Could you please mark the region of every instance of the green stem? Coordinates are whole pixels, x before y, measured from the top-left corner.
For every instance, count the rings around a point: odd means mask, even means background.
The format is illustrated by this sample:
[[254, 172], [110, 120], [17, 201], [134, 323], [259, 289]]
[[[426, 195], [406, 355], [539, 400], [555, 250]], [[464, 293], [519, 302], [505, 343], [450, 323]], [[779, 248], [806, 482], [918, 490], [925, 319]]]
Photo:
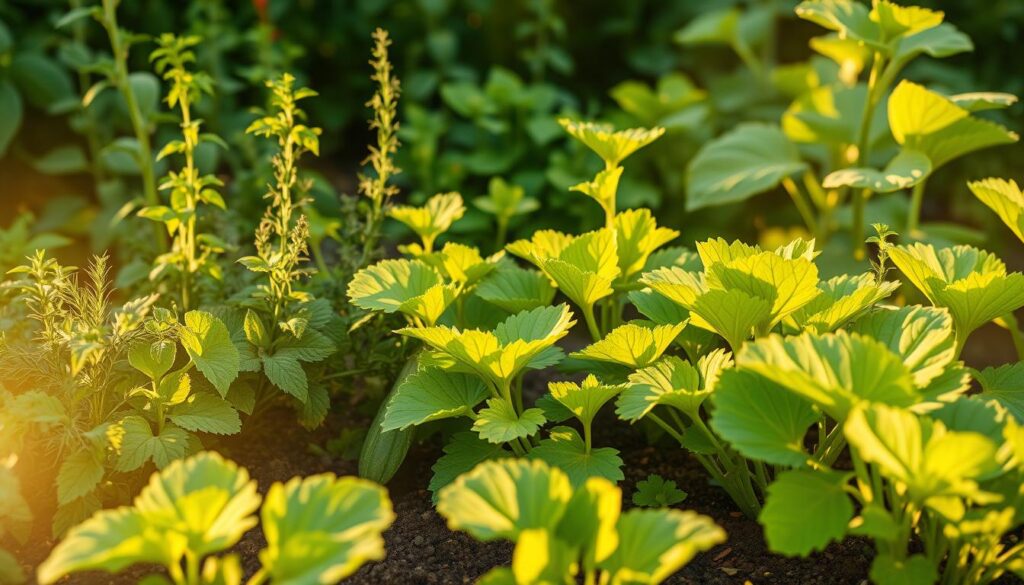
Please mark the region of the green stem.
[[495, 244], [495, 252], [501, 251], [503, 249], [507, 239], [508, 218], [498, 217], [497, 222], [497, 230]]
[[1013, 313], [1008, 313], [1002, 318], [1005, 323], [1010, 334], [1016, 351], [1017, 352], [1019, 361], [1024, 361], [1024, 336], [1020, 331], [1018, 321]]
[[593, 304], [586, 305], [588, 306], [581, 307], [588, 330], [594, 342], [601, 341], [601, 335], [595, 317]]
[[684, 443], [684, 439], [682, 434], [671, 426], [670, 424], [652, 412], [647, 415], [647, 417], [658, 425], [677, 441], [682, 447]]
[[809, 231], [817, 237], [819, 234], [819, 227], [812, 208], [805, 198], [798, 185], [789, 177], [785, 177], [782, 182], [784, 187], [791, 197]]
[[[157, 191], [148, 124], [143, 115], [133, 88], [131, 86], [127, 62], [129, 47], [125, 42], [117, 21], [116, 8], [117, 4], [116, 0], [103, 0], [103, 25], [107, 31], [114, 59], [114, 83], [124, 98], [139, 150], [139, 162], [145, 201], [148, 206], [158, 206], [160, 201]], [[167, 241], [163, 226], [155, 222], [154, 227], [158, 249], [164, 252], [167, 248]]]
[[922, 180], [915, 185], [912, 190], [910, 205], [906, 227], [907, 234], [911, 237], [915, 237], [918, 230], [924, 191], [926, 180]]
[[[862, 112], [858, 133], [857, 154], [856, 166], [864, 166], [868, 164], [870, 149], [870, 127], [880, 91], [879, 79], [883, 71], [885, 63], [884, 55], [875, 51], [868, 82], [867, 94]], [[863, 237], [865, 231], [864, 210], [870, 189], [863, 189], [855, 192], [853, 200], [853, 219], [851, 229], [852, 241], [855, 259], [862, 260], [866, 255]]]

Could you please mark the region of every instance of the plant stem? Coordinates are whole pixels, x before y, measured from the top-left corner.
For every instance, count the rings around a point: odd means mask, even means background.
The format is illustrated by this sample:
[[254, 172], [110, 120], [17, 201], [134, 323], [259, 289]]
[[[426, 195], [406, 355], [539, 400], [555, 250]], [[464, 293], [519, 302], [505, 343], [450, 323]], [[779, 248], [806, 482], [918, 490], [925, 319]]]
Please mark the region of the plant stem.
[[595, 319], [593, 303], [581, 308], [584, 316], [588, 329], [593, 341], [596, 342], [601, 340], [601, 334]]
[[[113, 56], [114, 66], [113, 82], [124, 98], [139, 150], [139, 163], [146, 205], [153, 206], [159, 205], [160, 200], [157, 192], [151, 144], [148, 125], [142, 113], [130, 81], [127, 63], [128, 59], [129, 45], [125, 42], [117, 21], [116, 8], [117, 4], [116, 0], [103, 0], [103, 16], [102, 23], [108, 34]], [[163, 226], [155, 223], [154, 228], [158, 250], [162, 252], [167, 250], [167, 242]]]
[[916, 238], [915, 234], [918, 230], [920, 214], [923, 200], [923, 197], [926, 180], [922, 180], [915, 185], [912, 190], [911, 199], [906, 228], [907, 234]]
[[782, 182], [784, 187], [791, 197], [809, 231], [817, 237], [819, 234], [819, 225], [815, 218], [813, 209], [806, 200], [798, 185], [789, 177], [785, 177]]
[[[870, 129], [874, 111], [877, 104], [879, 91], [879, 79], [884, 67], [884, 56], [876, 51], [874, 55], [867, 88], [867, 93], [861, 117], [858, 133], [857, 156], [856, 165], [863, 166], [868, 164], [870, 148]], [[862, 260], [865, 256], [865, 246], [863, 241], [864, 229], [864, 209], [870, 189], [863, 189], [855, 192], [853, 200], [853, 219], [851, 229], [852, 242], [855, 259]]]
[[1013, 313], [1008, 313], [1001, 318], [1004, 321], [1009, 332], [1020, 361], [1024, 361], [1024, 337], [1019, 328], [1019, 323], [1016, 317]]

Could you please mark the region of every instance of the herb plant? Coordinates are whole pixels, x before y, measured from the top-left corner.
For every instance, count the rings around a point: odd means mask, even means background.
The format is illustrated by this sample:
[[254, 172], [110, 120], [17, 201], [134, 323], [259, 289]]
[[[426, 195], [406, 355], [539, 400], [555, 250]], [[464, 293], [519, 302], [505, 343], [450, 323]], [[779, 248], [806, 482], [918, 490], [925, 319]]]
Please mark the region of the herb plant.
[[38, 570], [40, 583], [53, 583], [70, 574], [91, 570], [118, 572], [137, 563], [157, 564], [167, 569], [167, 576], [153, 575], [147, 581], [180, 585], [214, 584], [241, 585], [243, 573], [238, 555], [214, 556], [236, 544], [246, 531], [260, 523], [268, 545], [259, 554], [262, 566], [246, 583], [253, 585], [268, 582], [282, 583], [335, 582], [348, 576], [366, 562], [384, 558], [382, 533], [394, 518], [385, 489], [364, 480], [324, 474], [272, 485], [265, 498], [261, 498], [247, 471], [213, 452], [207, 452], [176, 462], [153, 476], [131, 505], [99, 512], [72, 529]]

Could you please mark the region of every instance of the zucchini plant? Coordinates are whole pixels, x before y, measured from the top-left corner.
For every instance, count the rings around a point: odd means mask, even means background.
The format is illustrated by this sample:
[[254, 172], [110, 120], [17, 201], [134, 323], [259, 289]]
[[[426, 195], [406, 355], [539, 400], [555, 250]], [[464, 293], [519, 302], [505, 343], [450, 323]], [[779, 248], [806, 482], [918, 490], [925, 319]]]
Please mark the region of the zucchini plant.
[[725, 541], [725, 532], [709, 518], [692, 512], [672, 509], [637, 509], [621, 512], [622, 491], [604, 478], [595, 477], [574, 488], [567, 474], [542, 462], [503, 459], [481, 463], [441, 491], [437, 509], [451, 529], [465, 531], [481, 541], [510, 540], [516, 542], [511, 567], [496, 567], [481, 578], [480, 584], [558, 583], [572, 584], [582, 577], [584, 583], [661, 583], [699, 554]]
[[[1016, 142], [1017, 134], [973, 114], [979, 110], [1007, 107], [1017, 99], [1007, 94], [980, 92], [946, 96], [899, 77], [908, 64], [923, 55], [941, 59], [974, 49], [970, 39], [945, 19], [944, 12], [916, 6], [901, 6], [887, 0], [874, 0], [870, 7], [856, 0], [807, 0], [796, 6], [796, 15], [830, 31], [812, 39], [809, 46], [832, 64], [824, 69], [819, 61], [781, 67], [770, 74], [776, 87], [796, 97], [777, 124], [746, 122], [705, 145], [689, 163], [687, 186], [688, 210], [743, 201], [754, 195], [782, 186], [792, 199], [808, 231], [823, 242], [840, 228], [840, 209], [848, 207], [849, 244], [858, 259], [863, 259], [867, 200], [876, 195], [911, 189], [904, 232], [915, 240], [929, 237], [929, 229], [921, 227], [919, 221], [927, 179], [950, 161], [983, 148]], [[702, 29], [737, 34], [737, 15], [720, 13], [716, 26], [707, 23]], [[733, 43], [742, 56], [745, 45]]]
[[38, 579], [43, 585], [58, 582], [62, 577], [88, 571], [118, 572], [137, 564], [158, 565], [167, 573], [147, 575], [145, 582], [178, 585], [242, 585], [243, 571], [238, 554], [217, 555], [237, 544], [248, 530], [260, 524], [267, 545], [258, 553], [262, 567], [244, 583], [252, 585], [269, 582], [285, 584], [337, 582], [354, 573], [362, 564], [384, 558], [384, 542], [381, 534], [395, 518], [385, 489], [365, 480], [350, 477], [338, 478], [329, 473], [273, 484], [263, 498], [246, 470], [210, 451], [177, 461], [153, 476], [131, 505], [100, 511], [70, 530], [39, 568]]

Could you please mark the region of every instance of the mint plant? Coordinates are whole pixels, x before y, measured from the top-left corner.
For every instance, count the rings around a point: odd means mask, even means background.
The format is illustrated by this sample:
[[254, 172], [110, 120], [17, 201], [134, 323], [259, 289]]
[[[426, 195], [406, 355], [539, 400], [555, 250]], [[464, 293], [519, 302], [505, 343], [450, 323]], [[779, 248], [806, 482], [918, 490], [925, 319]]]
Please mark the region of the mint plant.
[[39, 569], [39, 583], [55, 583], [65, 576], [89, 570], [100, 570], [115, 573], [140, 563], [160, 565], [167, 570], [167, 576], [151, 575], [148, 581], [178, 585], [222, 584], [241, 585], [243, 573], [238, 555], [214, 556], [235, 545], [248, 530], [260, 523], [267, 545], [259, 554], [262, 566], [246, 583], [254, 585], [270, 581], [284, 583], [338, 581], [350, 575], [364, 563], [384, 558], [384, 544], [380, 534], [392, 523], [394, 516], [385, 489], [358, 478], [337, 478], [330, 473], [273, 484], [264, 499], [246, 470], [212, 452], [205, 452], [186, 460], [178, 461], [153, 476], [131, 505], [99, 512], [70, 531]]
[[512, 566], [493, 569], [482, 578], [483, 583], [518, 583], [527, 582], [574, 583], [582, 576], [584, 583], [641, 581], [647, 583], [660, 583], [680, 569], [698, 554], [724, 541], [726, 533], [708, 518], [689, 511], [658, 509], [621, 511], [621, 491], [604, 478], [592, 478], [574, 489], [567, 475], [557, 468], [538, 462], [505, 459], [483, 463], [441, 491], [438, 508], [452, 529], [466, 531], [479, 540], [515, 540]]

